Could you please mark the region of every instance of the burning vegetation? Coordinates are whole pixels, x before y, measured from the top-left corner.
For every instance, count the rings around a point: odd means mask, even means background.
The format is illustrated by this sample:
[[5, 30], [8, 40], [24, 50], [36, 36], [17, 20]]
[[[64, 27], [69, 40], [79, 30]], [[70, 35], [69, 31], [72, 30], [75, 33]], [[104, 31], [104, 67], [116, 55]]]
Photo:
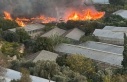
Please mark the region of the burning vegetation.
[[[17, 1], [19, 2], [15, 3], [11, 3], [13, 4], [17, 4], [17, 3], [20, 5], [15, 5], [13, 6], [9, 4], [3, 1], [2, 3], [5, 5], [7, 5], [8, 4], [8, 7], [6, 8], [3, 7], [4, 15], [4, 19], [13, 21], [12, 20], [17, 22], [19, 26], [23, 26], [22, 27], [29, 23], [43, 23], [56, 22], [63, 21], [65, 22], [69, 20], [79, 21], [79, 20], [83, 21], [92, 20], [96, 20], [102, 18], [105, 14], [105, 12], [99, 12], [93, 7], [92, 2], [90, 2], [87, 0], [79, 0], [81, 1], [75, 0], [58, 0], [54, 1], [48, 0], [37, 1], [33, 0], [34, 1], [29, 1], [25, 0], [27, 4], [22, 4], [20, 0]], [[10, 2], [13, 2], [13, 0], [10, 0]], [[39, 4], [41, 2], [44, 4]], [[11, 6], [11, 10], [10, 7], [10, 5]], [[35, 5], [32, 4], [34, 3]], [[87, 4], [89, 5], [86, 5]], [[6, 12], [7, 11], [9, 12]], [[10, 12], [12, 13], [9, 13]]]
[[102, 18], [105, 14], [105, 12], [99, 12], [95, 10], [89, 8], [89, 9], [84, 10], [81, 12], [74, 11], [70, 13], [69, 18], [68, 16], [68, 20], [80, 20], [84, 21], [89, 20], [96, 20]]
[[42, 23], [47, 23], [51, 22], [56, 21], [56, 19], [51, 17], [47, 17], [43, 15], [41, 16], [31, 18], [27, 18], [23, 17], [25, 18], [20, 18], [18, 17], [15, 19], [12, 18], [9, 12], [4, 11], [4, 19], [8, 20], [12, 20], [10, 21], [14, 20], [15, 20], [15, 21], [19, 26], [23, 27], [28, 23], [33, 23], [34, 21], [38, 21]]
[[[65, 15], [65, 19], [62, 19], [66, 21], [71, 20], [77, 21], [80, 20], [84, 21], [89, 20], [96, 20], [102, 18], [105, 14], [105, 12], [99, 12], [93, 9], [90, 8], [83, 10], [80, 12], [75, 10], [75, 11], [68, 12], [70, 13], [66, 16]], [[55, 23], [58, 19], [54, 17], [55, 18], [51, 17], [47, 17], [43, 15], [35, 17], [29, 18], [27, 18], [23, 17], [25, 18], [20, 18], [18, 17], [15, 19], [12, 18], [10, 14], [11, 13], [9, 13], [5, 11], [4, 12], [4, 17], [5, 15], [4, 19], [8, 20], [12, 20], [10, 21], [15, 20], [16, 21], [18, 25], [23, 27], [24, 26], [28, 23], [38, 22], [41, 23], [47, 23], [55, 21]]]

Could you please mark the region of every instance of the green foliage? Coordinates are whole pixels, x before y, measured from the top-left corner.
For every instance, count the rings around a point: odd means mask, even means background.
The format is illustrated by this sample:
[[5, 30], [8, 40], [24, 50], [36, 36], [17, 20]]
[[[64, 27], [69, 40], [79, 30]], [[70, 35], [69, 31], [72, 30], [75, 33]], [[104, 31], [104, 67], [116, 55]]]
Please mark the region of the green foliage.
[[13, 79], [15, 80], [11, 80], [11, 82], [19, 82], [21, 81], [17, 80]]
[[67, 60], [67, 64], [70, 68], [71, 69], [82, 74], [83, 73], [87, 74], [91, 73], [95, 73], [95, 68], [93, 62], [89, 59], [85, 58], [84, 56], [78, 55], [70, 55], [69, 57], [68, 55], [66, 62]]
[[28, 70], [24, 68], [21, 68], [21, 74], [22, 72], [21, 77], [19, 81], [20, 82], [32, 82], [32, 79], [30, 78], [30, 74]]
[[35, 63], [34, 63], [30, 61], [12, 61], [10, 67], [12, 69], [18, 71], [20, 71], [20, 68], [25, 68], [29, 70], [31, 75], [32, 73], [33, 75], [33, 68], [35, 67]]
[[2, 33], [2, 38], [9, 42], [19, 42], [19, 36], [14, 32], [6, 31]]
[[9, 29], [18, 27], [18, 24], [14, 21], [6, 20], [2, 18], [0, 18], [0, 28], [4, 31]]
[[34, 50], [34, 46], [35, 48], [36, 41], [32, 39], [27, 39], [24, 43], [26, 51], [29, 53], [29, 52], [33, 52]]
[[119, 5], [124, 5], [125, 1], [126, 0], [109, 0], [110, 4]]
[[91, 41], [99, 41], [99, 39], [97, 37], [93, 36], [89, 35], [91, 36], [84, 36], [80, 38], [80, 42], [84, 42]]
[[26, 29], [21, 28], [17, 28], [16, 31], [17, 36], [18, 34], [19, 40], [21, 43], [22, 43], [29, 39], [30, 39], [30, 38], [29, 34], [24, 30]]
[[69, 20], [71, 21], [67, 21], [66, 26], [67, 29], [78, 28], [84, 31], [86, 35], [92, 34], [95, 29], [100, 29], [104, 27], [104, 24], [97, 21], [75, 21]]
[[54, 47], [59, 44], [62, 43], [71, 43], [71, 40], [62, 36], [58, 36], [57, 34], [50, 37], [50, 38]]
[[35, 40], [34, 51], [37, 52], [41, 50], [46, 50], [53, 51], [53, 44], [51, 40], [51, 39], [43, 37], [40, 37]]
[[124, 46], [123, 57], [123, 61], [122, 62], [123, 68], [127, 68], [127, 37], [125, 33], [124, 36]]
[[51, 30], [52, 29], [56, 27], [54, 26], [46, 25], [44, 29], [42, 29], [46, 32]]
[[58, 57], [57, 56], [56, 63], [60, 66], [68, 66], [66, 64], [68, 63], [66, 61], [67, 55], [63, 55]]
[[50, 79], [51, 78], [55, 75], [58, 74], [59, 70], [60, 70], [58, 64], [54, 63], [56, 62], [50, 61], [38, 61], [36, 64], [34, 74], [38, 76]]
[[4, 42], [2, 46], [1, 51], [3, 54], [8, 55], [11, 57], [15, 55], [18, 57], [20, 57], [20, 55], [19, 50], [18, 50], [20, 45], [18, 43], [14, 43]]
[[126, 27], [127, 25], [127, 20], [118, 15], [112, 15], [104, 19], [104, 23], [107, 25], [114, 26], [121, 26]]

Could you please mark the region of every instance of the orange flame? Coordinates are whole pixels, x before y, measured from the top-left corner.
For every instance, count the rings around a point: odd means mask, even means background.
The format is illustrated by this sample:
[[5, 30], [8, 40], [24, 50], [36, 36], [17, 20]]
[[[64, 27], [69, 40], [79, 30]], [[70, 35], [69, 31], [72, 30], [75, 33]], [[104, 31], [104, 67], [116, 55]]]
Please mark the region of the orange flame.
[[[5, 15], [4, 19], [8, 20], [12, 20], [11, 21], [15, 19], [12, 19], [11, 15], [9, 15], [11, 14], [5, 11], [4, 12], [4, 17]], [[19, 18], [16, 18], [16, 20], [15, 20], [18, 25], [22, 27], [26, 25], [25, 24], [23, 21], [19, 20]]]
[[40, 20], [42, 24], [43, 23], [47, 23], [51, 22], [56, 21], [56, 18], [48, 17], [47, 17], [43, 15], [33, 18], [30, 19], [32, 20]]
[[95, 11], [91, 9], [86, 9], [84, 12], [80, 13], [76, 11], [72, 12], [68, 18], [68, 20], [84, 20], [82, 21], [91, 20], [96, 20], [102, 18], [105, 14], [105, 12], [101, 12]]
[[5, 15], [4, 19], [9, 20], [13, 20], [10, 14], [11, 13], [9, 13], [5, 11], [4, 12], [4, 17]]
[[18, 18], [15, 19], [17, 20], [15, 20], [19, 26], [24, 27], [25, 25], [25, 23]]

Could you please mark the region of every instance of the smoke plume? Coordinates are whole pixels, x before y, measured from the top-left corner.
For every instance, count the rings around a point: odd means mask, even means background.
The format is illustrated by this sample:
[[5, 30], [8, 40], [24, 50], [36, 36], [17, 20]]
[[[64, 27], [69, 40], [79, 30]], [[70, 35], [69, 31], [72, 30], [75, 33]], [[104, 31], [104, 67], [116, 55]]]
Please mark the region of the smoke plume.
[[59, 18], [64, 15], [67, 10], [70, 10], [78, 8], [79, 9], [84, 7], [84, 3], [86, 3], [90, 0], [0, 0], [0, 14], [4, 13], [3, 12], [3, 11], [7, 11], [14, 17], [31, 17], [41, 15], [45, 15], [53, 17], [57, 17]]

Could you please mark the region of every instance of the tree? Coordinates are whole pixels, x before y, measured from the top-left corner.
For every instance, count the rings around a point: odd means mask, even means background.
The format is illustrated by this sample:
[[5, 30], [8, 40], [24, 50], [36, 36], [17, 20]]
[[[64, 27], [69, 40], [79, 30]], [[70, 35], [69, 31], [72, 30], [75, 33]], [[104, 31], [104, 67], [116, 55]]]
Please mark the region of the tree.
[[40, 37], [36, 39], [34, 47], [34, 51], [37, 52], [41, 50], [46, 50], [53, 51], [53, 44], [51, 40], [51, 39], [44, 37]]
[[8, 55], [11, 57], [14, 57], [12, 56], [17, 55], [19, 58], [19, 53], [20, 55], [18, 48], [19, 50], [19, 44], [18, 43], [14, 43], [4, 42], [1, 48], [1, 50], [3, 54]]
[[41, 77], [46, 78], [50, 79], [49, 80], [55, 75], [57, 75], [60, 70], [59, 66], [57, 66], [59, 65], [52, 61], [38, 61], [36, 64], [34, 74]]
[[30, 39], [30, 38], [29, 34], [24, 30], [26, 29], [21, 28], [17, 28], [16, 31], [16, 33], [19, 37], [19, 41], [22, 43], [29, 39]]
[[0, 18], [0, 28], [4, 31], [9, 29], [18, 27], [18, 25], [15, 21], [7, 20], [6, 20], [2, 18]]
[[[0, 76], [4, 76], [6, 72], [6, 71], [7, 70], [2, 67], [6, 67], [8, 63], [6, 58], [0, 51]], [[2, 80], [0, 77], [0, 82], [4, 82], [4, 77]]]
[[32, 79], [30, 78], [30, 74], [28, 70], [24, 68], [21, 68], [21, 77], [19, 81], [20, 82], [32, 82]]
[[66, 62], [67, 60], [67, 64], [70, 68], [71, 69], [82, 74], [83, 73], [87, 74], [92, 73], [96, 72], [95, 71], [95, 68], [92, 61], [90, 59], [83, 57], [85, 56], [79, 55], [70, 55], [69, 57], [68, 55]]
[[122, 62], [123, 68], [127, 68], [127, 37], [125, 33], [124, 34], [124, 46], [123, 57], [123, 61]]
[[3, 37], [6, 41], [11, 42], [19, 42], [19, 36], [14, 32], [6, 31], [2, 33], [2, 39]]

